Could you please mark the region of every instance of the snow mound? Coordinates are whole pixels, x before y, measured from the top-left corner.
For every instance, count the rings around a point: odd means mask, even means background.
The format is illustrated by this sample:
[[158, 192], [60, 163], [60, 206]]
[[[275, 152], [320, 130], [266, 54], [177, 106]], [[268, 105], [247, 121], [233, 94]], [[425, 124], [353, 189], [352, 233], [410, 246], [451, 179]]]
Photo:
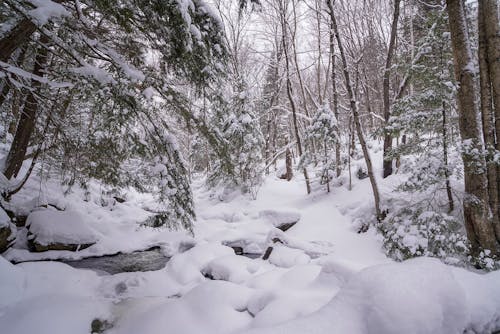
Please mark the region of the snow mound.
[[197, 245], [183, 253], [178, 254], [172, 257], [165, 267], [165, 269], [175, 280], [181, 284], [186, 285], [190, 283], [198, 283], [204, 280], [202, 273], [202, 269], [210, 262], [215, 259], [223, 256], [234, 255], [233, 250], [229, 247], [224, 246], [217, 243], [206, 243]]
[[28, 217], [26, 225], [34, 236], [34, 241], [39, 244], [45, 246], [53, 244], [80, 245], [91, 244], [97, 242], [97, 236], [85, 223], [80, 215], [76, 212], [66, 211], [41, 210], [32, 212]]
[[250, 277], [252, 272], [255, 272], [257, 268], [252, 265], [252, 260], [243, 256], [231, 255], [214, 259], [201, 271], [207, 276], [215, 280], [223, 280], [235, 283], [242, 283]]
[[309, 263], [311, 259], [303, 250], [291, 248], [279, 244], [275, 244], [269, 258], [269, 262], [279, 267], [289, 268], [296, 265], [300, 265]]
[[194, 288], [181, 298], [161, 302], [138, 305], [135, 309], [131, 309], [127, 315], [118, 321], [115, 327], [106, 333], [113, 334], [156, 334], [161, 333], [194, 334], [198, 333], [209, 334], [218, 334], [233, 333], [248, 326], [252, 319], [251, 315], [246, 310], [246, 306], [252, 293], [251, 289], [222, 281], [207, 281]]

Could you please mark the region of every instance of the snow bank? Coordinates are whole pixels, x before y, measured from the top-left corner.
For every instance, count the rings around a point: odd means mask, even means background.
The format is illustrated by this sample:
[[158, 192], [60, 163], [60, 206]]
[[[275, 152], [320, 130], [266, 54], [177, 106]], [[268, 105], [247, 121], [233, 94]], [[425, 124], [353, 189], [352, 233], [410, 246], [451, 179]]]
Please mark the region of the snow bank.
[[101, 279], [94, 272], [85, 270], [76, 270], [62, 263], [46, 262], [26, 263], [14, 266], [0, 256], [0, 327], [2, 333], [17, 334], [35, 333], [40, 334], [60, 334], [65, 333], [88, 334], [92, 320], [96, 318], [106, 318], [110, 316], [111, 300], [107, 301], [95, 295]]
[[343, 333], [358, 334], [437, 333], [462, 333], [467, 329], [474, 329], [479, 332], [489, 332], [497, 326], [500, 313], [500, 288], [498, 284], [499, 272], [483, 276], [447, 266], [435, 259], [427, 258], [420, 258], [400, 263], [374, 266], [363, 270], [354, 276], [327, 305], [317, 312], [309, 316], [291, 321], [283, 325], [256, 329], [244, 333], [274, 333]]
[[179, 299], [174, 299], [154, 304], [150, 303], [141, 305], [132, 310], [126, 316], [119, 320], [115, 327], [106, 333], [113, 334], [155, 334], [162, 333], [193, 334], [197, 333], [210, 334], [217, 334], [232, 333], [248, 326], [252, 319], [251, 315], [245, 309], [252, 290], [232, 283], [221, 281], [208, 281], [201, 284]]
[[259, 267], [252, 264], [253, 261], [243, 256], [231, 255], [217, 258], [209, 262], [202, 270], [203, 273], [215, 280], [223, 280], [237, 283], [241, 283], [248, 279]]
[[96, 242], [97, 238], [95, 234], [85, 223], [80, 215], [76, 212], [66, 211], [41, 210], [32, 212], [28, 217], [26, 225], [34, 236], [34, 241], [39, 244], [45, 246], [58, 243], [68, 245], [77, 245], [92, 244]]

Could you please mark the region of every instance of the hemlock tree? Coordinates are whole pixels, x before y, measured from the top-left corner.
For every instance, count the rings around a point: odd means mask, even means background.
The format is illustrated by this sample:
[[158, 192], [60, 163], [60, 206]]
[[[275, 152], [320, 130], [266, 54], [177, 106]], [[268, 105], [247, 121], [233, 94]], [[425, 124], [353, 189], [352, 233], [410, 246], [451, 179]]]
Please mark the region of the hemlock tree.
[[[32, 168], [41, 153], [52, 163], [51, 168], [59, 171], [68, 185], [79, 183], [83, 185], [92, 177], [115, 187], [134, 186], [159, 192], [159, 197], [165, 204], [172, 224], [189, 228], [194, 215], [192, 199], [184, 163], [174, 142], [168, 116], [173, 114], [192, 121], [194, 127], [217, 147], [219, 139], [207, 131], [204, 123], [191, 113], [181, 91], [174, 88], [177, 84], [190, 85], [199, 89], [210, 85], [215, 78], [224, 74], [224, 61], [227, 56], [221, 23], [210, 7], [200, 0], [186, 2], [173, 0], [140, 2], [130, 1], [74, 1], [66, 0], [48, 1], [38, 4], [15, 0], [6, 0], [0, 5], [13, 15], [2, 17], [2, 21], [8, 22], [0, 32], [0, 71], [2, 95], [0, 111], [18, 123], [3, 170], [8, 178], [18, 175], [23, 161], [32, 158]], [[6, 200], [21, 188], [33, 169], [18, 181], [13, 179], [1, 192]], [[156, 103], [149, 102], [151, 95], [157, 95]]]
[[[336, 147], [339, 140], [338, 135], [338, 122], [334, 114], [330, 109], [328, 104], [323, 104], [313, 116], [310, 124], [306, 129], [306, 153], [303, 158], [301, 163], [306, 166], [310, 164], [314, 161], [320, 161], [320, 184], [327, 184], [327, 192], [330, 192], [330, 177], [340, 167], [336, 166], [336, 160], [331, 161], [330, 156]], [[317, 150], [312, 150], [311, 147], [314, 141], [318, 145]]]

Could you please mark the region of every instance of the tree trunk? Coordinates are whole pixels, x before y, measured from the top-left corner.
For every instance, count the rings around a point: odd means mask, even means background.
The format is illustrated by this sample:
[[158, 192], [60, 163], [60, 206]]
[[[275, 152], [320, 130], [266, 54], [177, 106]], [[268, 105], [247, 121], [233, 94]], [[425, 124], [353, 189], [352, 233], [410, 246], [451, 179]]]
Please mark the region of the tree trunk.
[[482, 119], [483, 132], [483, 136], [486, 147], [487, 155], [486, 161], [487, 167], [488, 191], [490, 208], [492, 212], [492, 217], [497, 239], [500, 239], [499, 217], [498, 214], [498, 192], [497, 167], [494, 161], [495, 141], [495, 133], [492, 97], [492, 90], [488, 65], [487, 44], [485, 26], [485, 13], [484, 2], [480, 1], [478, 5], [478, 23], [479, 45], [478, 53], [480, 77], [480, 107]]
[[287, 147], [285, 154], [285, 161], [286, 169], [285, 178], [288, 182], [289, 181], [292, 179], [293, 175], [292, 158], [292, 155], [290, 149]]
[[[338, 95], [336, 83], [336, 72], [334, 48], [334, 42], [333, 21], [330, 17], [330, 28], [329, 37], [331, 64], [331, 76], [333, 99], [333, 111], [338, 123], [339, 122], [338, 101]], [[341, 156], [340, 152], [341, 148], [340, 137], [340, 127], [338, 127], [337, 134], [337, 140], [335, 144], [335, 153], [336, 175], [338, 177], [340, 177], [341, 171]], [[333, 6], [333, 0], [328, 0], [327, 3], [329, 10], [329, 14], [333, 15], [334, 11]]]
[[442, 140], [443, 150], [443, 160], [445, 168], [445, 185], [447, 194], [448, 202], [448, 213], [451, 213], [454, 209], [454, 203], [451, 189], [450, 180], [450, 173], [448, 169], [448, 154], [447, 121], [445, 103], [443, 100], [442, 105]]
[[15, 50], [26, 43], [30, 37], [36, 30], [36, 25], [32, 23], [29, 19], [24, 19], [19, 22], [16, 27], [11, 30], [9, 34], [0, 40], [0, 61], [4, 62], [8, 61]]
[[[23, 110], [20, 115], [16, 131], [13, 142], [8, 153], [5, 165], [4, 174], [7, 178], [16, 177], [23, 163], [30, 140], [35, 127], [39, 105], [35, 93], [40, 89], [41, 85], [40, 81], [32, 80], [31, 89], [28, 93], [24, 105]], [[45, 67], [48, 59], [48, 51], [44, 44], [48, 43], [48, 38], [42, 35], [39, 41], [41, 45], [35, 58], [35, 62], [33, 74], [37, 76], [43, 76]]]
[[[390, 114], [390, 99], [389, 95], [390, 91], [390, 69], [395, 48], [396, 39], [400, 8], [400, 0], [394, 0], [394, 9], [389, 46], [385, 65], [383, 79], [383, 106], [385, 125], [388, 125]], [[392, 136], [386, 132], [384, 136], [384, 143], [383, 150], [384, 148], [383, 176], [384, 178], [392, 174], [393, 170], [392, 163], [392, 159], [388, 157], [388, 155], [392, 148]]]
[[[491, 87], [492, 103], [493, 103], [492, 108], [495, 121], [496, 143], [495, 147], [497, 151], [500, 150], [500, 70], [500, 28], [498, 18], [498, 4], [497, 0], [482, 0], [478, 2], [478, 13], [482, 11], [484, 32], [484, 41], [486, 45], [486, 54], [489, 78]], [[497, 169], [497, 206], [500, 198], [500, 169]], [[498, 242], [500, 242], [500, 223], [497, 221], [495, 225], [495, 230]], [[500, 216], [500, 206], [497, 210], [497, 215]]]
[[500, 254], [500, 246], [496, 239], [489, 208], [488, 184], [485, 172], [486, 168], [484, 157], [477, 152], [483, 152], [483, 147], [477, 119], [477, 108], [475, 102], [474, 71], [471, 67], [473, 63], [468, 36], [464, 5], [462, 0], [447, 0], [447, 7], [454, 60], [454, 68], [456, 79], [460, 84], [457, 93], [460, 131], [462, 142], [462, 156], [464, 167], [465, 196], [463, 204], [464, 208], [464, 221], [468, 238], [471, 243], [473, 253], [478, 254], [481, 249], [488, 249], [496, 254]]
[[[293, 96], [292, 87], [290, 76], [290, 69], [287, 40], [287, 27], [285, 14], [285, 10], [284, 6], [281, 6], [282, 11], [283, 10], [281, 19], [282, 21], [282, 40], [284, 52], [286, 68], [286, 86], [287, 94], [290, 104], [292, 112], [292, 118], [295, 137], [296, 139], [299, 158], [302, 157], [303, 153], [301, 140], [298, 125], [297, 114], [297, 110]], [[303, 172], [306, 184], [306, 188], [307, 194], [310, 194], [311, 192], [310, 182], [307, 170], [304, 166]]]
[[379, 221], [383, 219], [382, 212], [380, 208], [380, 197], [376, 179], [374, 173], [371, 158], [366, 143], [361, 125], [360, 118], [350, 80], [347, 61], [340, 36], [338, 30], [336, 19], [333, 10], [331, 14], [332, 26], [337, 42], [342, 62], [346, 88], [350, 104], [350, 108], [353, 116], [353, 120], [363, 153], [367, 169], [368, 174], [371, 184], [374, 197], [376, 216]]

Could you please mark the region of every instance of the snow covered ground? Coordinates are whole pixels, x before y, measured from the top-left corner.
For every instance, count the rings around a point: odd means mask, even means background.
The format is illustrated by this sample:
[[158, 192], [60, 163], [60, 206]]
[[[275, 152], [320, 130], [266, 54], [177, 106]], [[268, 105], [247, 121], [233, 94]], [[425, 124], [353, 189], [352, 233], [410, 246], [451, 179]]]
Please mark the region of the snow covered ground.
[[[45, 334], [89, 333], [92, 327], [107, 334], [148, 334], [175, 333], [180, 334], [271, 333], [490, 333], [500, 328], [500, 272], [485, 274], [475, 273], [446, 265], [435, 259], [421, 258], [397, 264], [384, 255], [379, 236], [371, 229], [366, 233], [358, 234], [355, 219], [361, 214], [369, 214], [372, 200], [368, 180], [357, 181], [350, 192], [345, 186], [335, 187], [330, 195], [320, 188], [307, 197], [301, 178], [288, 182], [269, 175], [255, 200], [233, 193], [207, 191], [201, 179], [194, 183], [198, 221], [195, 227], [195, 240], [183, 233], [141, 227], [137, 224], [147, 218], [148, 213], [140, 208], [150, 204], [150, 200], [132, 192], [125, 203], [117, 203], [104, 209], [94, 201], [77, 202], [76, 197], [53, 199], [71, 210], [76, 210], [98, 239], [97, 244], [78, 252], [48, 252], [33, 254], [20, 247], [9, 250], [0, 257], [0, 332], [11, 334]], [[165, 268], [156, 271], [124, 273], [108, 275], [49, 261], [29, 262], [13, 265], [6, 260], [39, 260], [43, 258], [72, 258], [144, 249], [158, 244], [172, 257]], [[245, 253], [263, 253], [276, 236], [284, 243], [275, 245], [269, 260], [254, 259], [239, 255], [223, 244], [241, 245]], [[276, 229], [281, 223], [298, 220], [286, 233]], [[180, 247], [183, 242], [197, 243], [191, 249]], [[391, 191], [391, 183], [382, 183], [382, 190]]]

